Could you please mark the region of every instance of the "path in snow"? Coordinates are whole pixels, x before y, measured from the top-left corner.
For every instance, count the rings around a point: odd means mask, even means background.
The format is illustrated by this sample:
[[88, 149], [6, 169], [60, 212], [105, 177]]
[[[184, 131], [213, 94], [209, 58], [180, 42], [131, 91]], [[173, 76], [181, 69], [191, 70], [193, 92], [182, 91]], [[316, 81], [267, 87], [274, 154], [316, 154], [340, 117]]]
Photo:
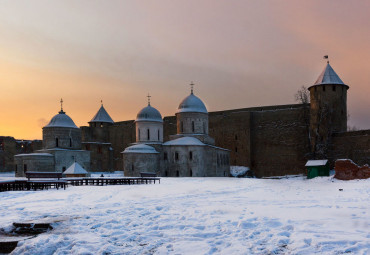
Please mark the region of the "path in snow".
[[49, 217], [66, 217], [65, 221], [54, 224], [54, 230], [20, 243], [13, 254], [64, 254], [68, 253], [83, 254], [314, 254], [340, 254], [344, 253], [363, 254], [370, 254], [370, 221], [369, 217], [370, 201], [370, 180], [348, 181], [333, 181], [328, 177], [310, 179], [296, 178], [276, 180], [219, 178], [162, 178], [160, 185], [111, 186], [96, 187], [92, 186], [69, 187], [65, 190], [6, 192], [1, 193], [0, 227], [10, 228], [12, 222]]

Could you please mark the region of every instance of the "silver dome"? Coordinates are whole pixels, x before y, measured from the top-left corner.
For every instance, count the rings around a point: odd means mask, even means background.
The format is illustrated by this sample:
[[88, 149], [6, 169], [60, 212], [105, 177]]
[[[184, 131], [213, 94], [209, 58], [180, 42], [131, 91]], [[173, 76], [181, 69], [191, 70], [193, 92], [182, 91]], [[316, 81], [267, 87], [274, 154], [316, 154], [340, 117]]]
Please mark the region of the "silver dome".
[[73, 121], [68, 115], [66, 115], [64, 111], [60, 111], [57, 115], [55, 115], [45, 127], [45, 128], [54, 127], [61, 127], [74, 128], [78, 128]]
[[153, 107], [149, 105], [148, 106], [144, 108], [138, 113], [136, 118], [136, 122], [141, 121], [159, 122], [163, 122], [162, 116], [161, 115], [159, 111]]
[[183, 100], [179, 105], [177, 113], [187, 112], [191, 112], [208, 113], [208, 112], [205, 105], [204, 104], [201, 99], [200, 99], [192, 93], [184, 99]]

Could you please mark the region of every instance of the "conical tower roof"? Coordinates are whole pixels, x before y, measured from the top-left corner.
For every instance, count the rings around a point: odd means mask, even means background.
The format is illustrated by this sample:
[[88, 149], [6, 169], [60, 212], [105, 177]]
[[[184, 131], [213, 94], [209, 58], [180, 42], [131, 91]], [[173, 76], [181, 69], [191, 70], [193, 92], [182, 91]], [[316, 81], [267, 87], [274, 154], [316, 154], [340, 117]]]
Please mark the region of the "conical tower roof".
[[94, 116], [90, 122], [101, 122], [110, 123], [114, 123], [114, 122], [103, 106], [102, 104], [100, 108], [98, 111], [95, 116]]
[[337, 74], [328, 62], [325, 68], [320, 75], [312, 87], [315, 86], [319, 85], [334, 84], [342, 85], [347, 87], [348, 88], [350, 87], [344, 83]]

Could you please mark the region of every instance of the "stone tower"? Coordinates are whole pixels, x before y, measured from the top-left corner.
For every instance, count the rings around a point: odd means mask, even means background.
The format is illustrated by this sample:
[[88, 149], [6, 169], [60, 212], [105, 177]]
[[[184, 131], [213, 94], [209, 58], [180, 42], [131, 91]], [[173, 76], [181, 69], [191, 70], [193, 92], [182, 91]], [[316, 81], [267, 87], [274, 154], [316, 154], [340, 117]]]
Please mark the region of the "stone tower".
[[349, 88], [339, 77], [328, 62], [325, 68], [314, 84], [308, 88], [310, 95], [310, 134], [312, 151], [316, 157], [325, 157], [332, 132], [343, 132], [347, 131], [347, 91]]
[[[109, 132], [109, 128], [114, 122], [110, 116], [105, 109], [102, 103], [100, 108], [96, 114], [91, 120], [89, 123], [90, 129], [91, 130], [90, 137], [91, 138], [87, 140], [91, 140], [95, 142], [108, 142], [110, 141]], [[83, 140], [86, 140], [85, 136]]]

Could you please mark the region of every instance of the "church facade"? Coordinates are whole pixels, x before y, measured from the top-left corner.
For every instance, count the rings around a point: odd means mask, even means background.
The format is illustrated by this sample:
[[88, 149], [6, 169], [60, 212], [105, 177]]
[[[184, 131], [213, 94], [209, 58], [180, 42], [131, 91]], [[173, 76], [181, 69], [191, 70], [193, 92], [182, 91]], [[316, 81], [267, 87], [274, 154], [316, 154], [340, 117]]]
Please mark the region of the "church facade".
[[41, 172], [63, 172], [76, 162], [84, 168], [85, 170], [90, 171], [90, 151], [82, 150], [81, 137], [81, 131], [75, 124], [71, 118], [61, 109], [61, 111], [51, 119], [49, 123], [43, 129], [43, 148], [32, 153], [19, 154], [14, 156], [15, 164], [15, 175], [18, 177], [24, 177], [26, 171]]
[[214, 139], [208, 135], [208, 112], [203, 102], [194, 94], [192, 89], [191, 94], [184, 99], [180, 104], [176, 113], [177, 125], [177, 133], [171, 136], [169, 140], [163, 143], [163, 120], [161, 115], [158, 110], [151, 106], [150, 103], [138, 113], [135, 121], [136, 143], [128, 147], [122, 152], [123, 156], [123, 167], [125, 176], [140, 176], [140, 172], [155, 172], [157, 175], [167, 177], [224, 177], [230, 175], [229, 150], [215, 146]]

